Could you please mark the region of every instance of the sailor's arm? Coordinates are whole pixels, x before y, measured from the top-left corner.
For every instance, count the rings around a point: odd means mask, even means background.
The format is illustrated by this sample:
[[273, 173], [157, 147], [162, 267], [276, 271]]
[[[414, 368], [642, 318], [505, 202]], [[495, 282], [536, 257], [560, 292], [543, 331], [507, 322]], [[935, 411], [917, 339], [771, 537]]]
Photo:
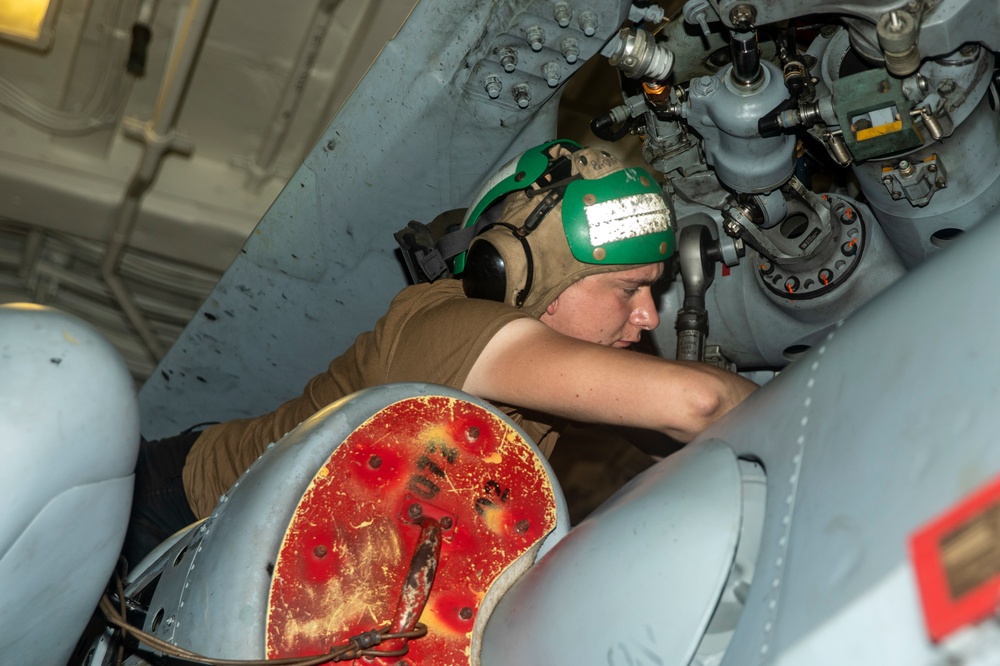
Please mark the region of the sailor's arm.
[[636, 426], [660, 431], [680, 441], [688, 441], [747, 397], [758, 386], [737, 375], [707, 364], [671, 361], [644, 354], [606, 347], [564, 336], [535, 319], [521, 319], [505, 325], [490, 341], [468, 375], [462, 389], [484, 399], [541, 411], [578, 421]]

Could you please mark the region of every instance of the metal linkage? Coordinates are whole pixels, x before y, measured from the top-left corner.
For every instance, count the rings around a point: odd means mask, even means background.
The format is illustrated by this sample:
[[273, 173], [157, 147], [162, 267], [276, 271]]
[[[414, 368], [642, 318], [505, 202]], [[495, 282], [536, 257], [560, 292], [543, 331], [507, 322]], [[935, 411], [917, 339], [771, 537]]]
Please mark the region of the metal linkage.
[[[442, 526], [439, 521], [428, 517], [421, 517], [419, 521], [421, 532], [399, 600], [394, 618], [389, 629], [392, 634], [404, 634], [414, 629], [428, 600], [439, 562], [442, 540]], [[406, 652], [406, 637], [385, 642], [386, 650]]]

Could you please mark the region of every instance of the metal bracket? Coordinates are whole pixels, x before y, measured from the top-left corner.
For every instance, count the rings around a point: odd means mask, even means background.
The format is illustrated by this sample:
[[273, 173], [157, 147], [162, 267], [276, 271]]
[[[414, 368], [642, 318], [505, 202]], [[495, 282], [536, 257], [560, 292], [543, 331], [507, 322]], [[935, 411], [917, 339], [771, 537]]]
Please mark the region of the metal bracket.
[[942, 161], [934, 154], [919, 162], [915, 162], [905, 159], [899, 160], [896, 164], [884, 166], [882, 172], [882, 182], [888, 191], [893, 200], [898, 200], [904, 197], [915, 207], [922, 207], [928, 204], [936, 191], [947, 187], [947, 175]]

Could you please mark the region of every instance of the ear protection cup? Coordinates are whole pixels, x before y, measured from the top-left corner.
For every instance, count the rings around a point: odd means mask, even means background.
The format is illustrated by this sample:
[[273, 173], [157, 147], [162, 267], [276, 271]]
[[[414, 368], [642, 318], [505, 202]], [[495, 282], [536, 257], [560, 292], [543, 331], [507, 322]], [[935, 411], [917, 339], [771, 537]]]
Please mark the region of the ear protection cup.
[[497, 301], [504, 301], [506, 294], [506, 264], [500, 253], [494, 245], [484, 239], [479, 239], [473, 243], [468, 252], [466, 260], [466, 267], [462, 275], [464, 292], [469, 298], [473, 298]]
[[521, 308], [530, 291], [533, 271], [533, 258], [526, 238], [520, 235], [512, 224], [500, 223], [490, 227], [474, 239], [468, 251], [465, 269], [462, 274], [464, 291], [468, 297], [506, 302]]

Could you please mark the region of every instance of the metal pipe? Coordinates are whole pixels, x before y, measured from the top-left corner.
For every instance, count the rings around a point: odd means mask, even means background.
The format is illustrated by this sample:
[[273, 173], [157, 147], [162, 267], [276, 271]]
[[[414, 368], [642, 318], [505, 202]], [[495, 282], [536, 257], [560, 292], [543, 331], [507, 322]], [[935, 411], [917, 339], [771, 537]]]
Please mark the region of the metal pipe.
[[300, 104], [312, 70], [337, 8], [343, 0], [320, 0], [310, 22], [310, 28], [303, 42], [282, 93], [280, 102], [275, 110], [263, 139], [252, 161], [248, 166], [249, 174], [247, 186], [256, 193], [270, 176], [276, 157], [288, 134], [296, 111]]
[[732, 71], [732, 77], [735, 82], [741, 85], [748, 86], [753, 84], [759, 80], [762, 75], [756, 32], [733, 32], [731, 44], [733, 66]]
[[119, 306], [135, 328], [154, 360], [158, 362], [165, 350], [143, 314], [133, 302], [131, 294], [118, 273], [121, 260], [136, 224], [141, 207], [141, 199], [154, 181], [165, 154], [170, 151], [189, 152], [194, 148], [190, 143], [176, 134], [174, 126], [196, 59], [204, 40], [216, 0], [191, 0], [174, 42], [152, 117], [148, 122], [142, 123], [130, 119], [125, 122], [125, 134], [143, 143], [143, 151], [136, 169], [127, 187], [115, 221], [108, 237], [108, 246], [100, 267], [101, 275]]

